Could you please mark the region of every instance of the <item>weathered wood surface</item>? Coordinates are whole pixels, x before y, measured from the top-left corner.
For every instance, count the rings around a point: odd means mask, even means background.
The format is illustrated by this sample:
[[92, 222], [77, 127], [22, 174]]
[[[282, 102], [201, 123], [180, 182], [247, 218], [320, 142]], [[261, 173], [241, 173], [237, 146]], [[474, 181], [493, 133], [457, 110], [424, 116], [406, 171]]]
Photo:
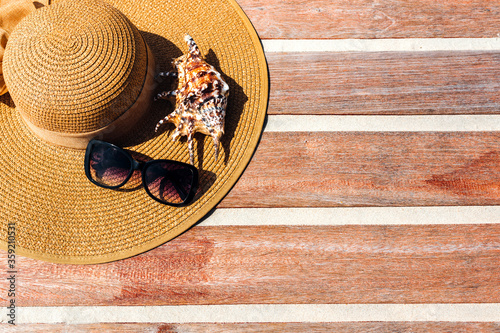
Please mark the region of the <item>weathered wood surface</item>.
[[[382, 226], [196, 226], [174, 240], [146, 253], [118, 262], [86, 266], [53, 264], [17, 256], [17, 306], [173, 305], [250, 304], [489, 303], [500, 303], [500, 224], [476, 225], [432, 225], [443, 221], [421, 221], [431, 225]], [[429, 133], [283, 132], [264, 133], [256, 154], [240, 180], [218, 207], [327, 207], [360, 206], [485, 205], [500, 205], [500, 132], [458, 133]], [[498, 114], [500, 110], [500, 53], [472, 51], [448, 52], [298, 53], [267, 53], [271, 84], [268, 114], [315, 115], [338, 115]], [[444, 2], [425, 0], [352, 1], [344, 0], [238, 0], [262, 39], [484, 38], [498, 37], [500, 22], [500, 2], [481, 0], [452, 0]], [[14, 329], [2, 324], [0, 331], [35, 332], [347, 332], [500, 332], [500, 323], [398, 322], [355, 322], [349, 323], [250, 323], [229, 324], [101, 323], [78, 325], [52, 324], [21, 324]], [[0, 306], [7, 306], [6, 283], [0, 285]], [[6, 272], [6, 260], [0, 260], [0, 270]]]
[[488, 37], [498, 37], [498, 27], [500, 23], [500, 5], [497, 1], [477, 0], [452, 0], [448, 1], [420, 0], [395, 0], [383, 1], [355, 0], [286, 0], [237, 0], [254, 25], [261, 38], [299, 39], [356, 38], [410, 38], [465, 37], [479, 38]]
[[317, 53], [266, 53], [270, 73], [271, 87], [268, 114], [406, 114], [500, 114], [500, 53], [496, 52], [413, 52], [333, 53], [329, 52]]
[[269, 132], [264, 133], [258, 149], [244, 174], [232, 190], [218, 207], [321, 207], [344, 206], [410, 206], [433, 205], [500, 205], [500, 132], [444, 132], [440, 133], [426, 132], [390, 132], [384, 133], [344, 132]]
[[118, 323], [86, 324], [75, 325], [57, 324], [30, 324], [18, 325], [15, 332], [24, 333], [71, 333], [94, 332], [121, 333], [134, 333], [138, 332], [157, 333], [272, 333], [280, 332], [293, 333], [316, 333], [323, 332], [352, 333], [360, 332], [369, 333], [381, 332], [390, 333], [450, 333], [485, 333], [500, 332], [500, 323], [464, 323], [442, 322], [348, 322], [344, 323], [232, 323], [212, 324], [208, 323], [198, 324], [174, 324], [158, 323], [152, 324], [132, 323], [128, 324]]
[[[89, 266], [55, 264], [19, 257], [17, 262], [19, 280], [17, 287], [16, 304], [20, 306], [129, 305], [233, 304], [418, 303], [500, 303], [500, 266], [497, 261], [500, 254], [500, 225], [483, 225], [368, 226], [325, 226], [195, 227], [172, 241], [141, 255], [117, 262]], [[0, 293], [1, 307], [6, 305], [6, 293]], [[0, 262], [0, 269], [5, 271], [4, 262]]]

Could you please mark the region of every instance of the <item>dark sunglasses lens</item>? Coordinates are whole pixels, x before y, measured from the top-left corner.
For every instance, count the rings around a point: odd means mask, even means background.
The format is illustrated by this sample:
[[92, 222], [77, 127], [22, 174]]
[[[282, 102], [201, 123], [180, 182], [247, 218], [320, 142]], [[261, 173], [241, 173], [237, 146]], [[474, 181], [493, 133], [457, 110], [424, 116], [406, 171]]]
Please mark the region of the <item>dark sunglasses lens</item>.
[[123, 152], [109, 145], [103, 144], [94, 144], [88, 159], [90, 175], [95, 182], [107, 187], [113, 187], [121, 185], [125, 182], [132, 170], [131, 161]]
[[156, 161], [148, 166], [144, 172], [144, 182], [150, 194], [159, 200], [166, 203], [179, 204], [185, 203], [194, 189], [196, 177], [193, 170], [187, 166], [181, 164], [173, 163], [166, 161]]

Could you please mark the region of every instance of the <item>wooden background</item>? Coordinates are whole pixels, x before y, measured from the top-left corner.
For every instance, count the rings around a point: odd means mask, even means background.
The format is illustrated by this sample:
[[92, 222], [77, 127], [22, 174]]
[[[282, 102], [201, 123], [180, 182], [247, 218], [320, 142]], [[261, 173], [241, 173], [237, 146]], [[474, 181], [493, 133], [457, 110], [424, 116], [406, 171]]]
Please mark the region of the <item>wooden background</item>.
[[[272, 220], [275, 211], [288, 208], [305, 208], [296, 212], [303, 223], [270, 220], [254, 225], [219, 222], [217, 213], [169, 243], [136, 257], [108, 264], [84, 266], [60, 265], [19, 257], [18, 307], [119, 307], [145, 306], [146, 310], [165, 305], [200, 305], [202, 310], [218, 305], [399, 304], [402, 308], [409, 304], [500, 304], [500, 223], [500, 217], [494, 215], [485, 223], [454, 222], [462, 208], [500, 205], [500, 133], [495, 131], [392, 132], [378, 131], [308, 131], [308, 115], [371, 116], [375, 117], [428, 115], [431, 121], [439, 121], [439, 115], [497, 115], [500, 110], [500, 51], [471, 50], [430, 51], [290, 52], [266, 52], [271, 85], [268, 113], [270, 122], [281, 115], [291, 115], [304, 123], [305, 131], [264, 131], [260, 144], [246, 171], [231, 192], [219, 205], [217, 211], [247, 215], [264, 210]], [[251, 20], [265, 45], [273, 45], [274, 40], [367, 40], [434, 38], [459, 39], [497, 38], [500, 31], [500, 1], [462, 0], [379, 0], [237, 0]], [[277, 332], [500, 332], [500, 322], [452, 321], [440, 318], [415, 321], [402, 321], [388, 314], [380, 321], [364, 320], [361, 312], [359, 321], [327, 322], [313, 320], [224, 323], [224, 316], [210, 323], [142, 322], [87, 323], [77, 324], [31, 322], [16, 326], [19, 332]], [[307, 212], [342, 215], [341, 208], [383, 207], [381, 215], [390, 220], [393, 207], [413, 207], [424, 210], [430, 206], [451, 206], [451, 215], [428, 220], [424, 218], [412, 225], [392, 221], [347, 225], [334, 222], [317, 225]], [[1, 307], [7, 306], [5, 286], [2, 282], [0, 293]], [[6, 271], [5, 260], [0, 260], [0, 271]]]

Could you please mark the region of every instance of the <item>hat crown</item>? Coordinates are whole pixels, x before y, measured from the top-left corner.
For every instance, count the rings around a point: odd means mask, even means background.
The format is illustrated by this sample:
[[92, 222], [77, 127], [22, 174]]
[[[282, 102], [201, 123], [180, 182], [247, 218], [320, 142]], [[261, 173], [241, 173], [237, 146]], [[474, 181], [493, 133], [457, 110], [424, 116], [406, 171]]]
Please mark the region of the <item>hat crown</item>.
[[61, 2], [37, 10], [27, 17], [17, 26], [9, 40], [3, 62], [5, 80], [12, 98], [23, 117], [37, 127], [50, 131], [64, 133], [84, 133], [96, 131], [108, 125], [125, 113], [135, 102], [141, 94], [147, 71], [147, 47], [139, 31], [120, 11], [102, 1], [87, 0]]

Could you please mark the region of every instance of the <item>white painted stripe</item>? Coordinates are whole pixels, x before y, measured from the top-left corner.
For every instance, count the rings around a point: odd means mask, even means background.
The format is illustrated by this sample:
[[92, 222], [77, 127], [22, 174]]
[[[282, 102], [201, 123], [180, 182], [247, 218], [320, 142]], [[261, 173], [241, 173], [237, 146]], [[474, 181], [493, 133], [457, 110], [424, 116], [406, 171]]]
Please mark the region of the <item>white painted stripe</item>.
[[314, 208], [232, 208], [218, 209], [198, 225], [203, 226], [252, 226], [275, 225], [285, 225], [289, 226], [304, 225], [332, 226], [339, 225], [413, 225], [436, 224], [487, 224], [500, 223], [500, 206], [445, 206], [441, 207], [378, 207]]
[[143, 322], [154, 323], [160, 322], [171, 323], [224, 323], [247, 322], [336, 322], [359, 321], [418, 321], [487, 322], [500, 321], [500, 304], [347, 304], [291, 304], [269, 305], [258, 304], [254, 305], [198, 305], [176, 306], [114, 306], [62, 307], [18, 307], [16, 323], [60, 323], [77, 324], [115, 322], [128, 323], [135, 322], [139, 323]]
[[280, 132], [313, 131], [317, 132], [332, 131], [374, 131], [378, 132], [399, 131], [409, 132], [444, 131], [500, 131], [500, 115], [422, 115], [400, 116], [328, 115], [269, 115], [264, 131], [271, 132]]
[[317, 39], [295, 40], [266, 39], [262, 41], [265, 52], [351, 52], [355, 51], [362, 52], [369, 52], [396, 51], [403, 52], [408, 51], [412, 52], [417, 51], [493, 51], [500, 50], [500, 38], [412, 38], [408, 39], [329, 39], [321, 40]]

